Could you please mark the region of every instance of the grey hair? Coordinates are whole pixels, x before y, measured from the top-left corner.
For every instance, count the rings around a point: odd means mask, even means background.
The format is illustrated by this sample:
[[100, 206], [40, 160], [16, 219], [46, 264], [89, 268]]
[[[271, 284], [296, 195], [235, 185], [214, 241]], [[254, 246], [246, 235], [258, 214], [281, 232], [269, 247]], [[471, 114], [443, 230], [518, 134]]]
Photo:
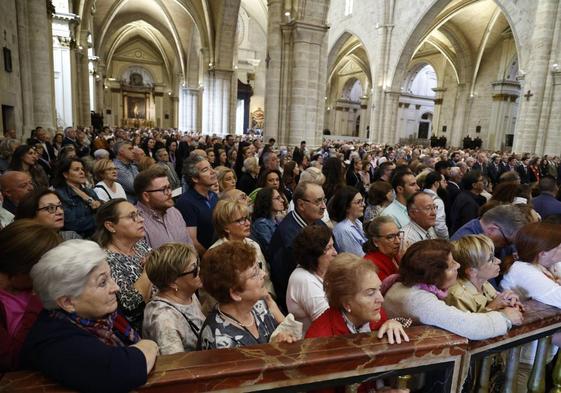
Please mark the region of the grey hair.
[[192, 186], [194, 184], [192, 179], [199, 176], [199, 171], [196, 165], [200, 162], [206, 161], [206, 158], [198, 155], [190, 155], [187, 160], [185, 160], [183, 167], [183, 172], [184, 178], [187, 183]]
[[258, 159], [255, 157], [249, 157], [245, 159], [243, 163], [243, 172], [249, 172], [252, 166], [258, 166], [259, 164]]
[[20, 142], [16, 139], [7, 138], [0, 141], [0, 156], [1, 158], [9, 161], [10, 160], [12, 156], [16, 146], [20, 144]]
[[303, 199], [304, 199], [306, 193], [310, 186], [311, 185], [313, 185], [321, 187], [321, 185], [311, 182], [299, 182], [294, 191], [293, 196], [293, 200], [295, 208], [296, 210], [298, 200]]
[[123, 146], [128, 145], [132, 145], [130, 141], [118, 141], [120, 142], [116, 142], [113, 147], [113, 151], [116, 157], [117, 156], [118, 156], [120, 151]]
[[264, 164], [265, 168], [268, 164], [273, 154], [276, 154], [272, 151], [269, 151], [265, 153], [262, 155], [263, 166]]
[[520, 209], [514, 208], [510, 203], [505, 205], [500, 205], [493, 208], [484, 213], [481, 218], [481, 222], [488, 224], [495, 224], [500, 226], [508, 240], [512, 240], [520, 228], [528, 223], [527, 217]]
[[79, 239], [66, 241], [45, 253], [38, 263], [33, 266], [30, 273], [34, 290], [40, 298], [45, 309], [50, 310], [58, 308], [57, 301], [60, 297], [67, 296], [74, 298], [78, 297], [84, 289], [89, 278], [90, 273], [106, 259], [106, 254], [98, 244], [92, 241]]
[[301, 183], [308, 182], [317, 184], [321, 186], [324, 184], [325, 180], [325, 176], [320, 169], [312, 166], [303, 171], [300, 175], [299, 183]]
[[64, 136], [67, 137], [68, 137], [68, 134], [70, 130], [74, 129], [74, 127], [70, 126], [68, 128], [67, 126], [64, 130]]

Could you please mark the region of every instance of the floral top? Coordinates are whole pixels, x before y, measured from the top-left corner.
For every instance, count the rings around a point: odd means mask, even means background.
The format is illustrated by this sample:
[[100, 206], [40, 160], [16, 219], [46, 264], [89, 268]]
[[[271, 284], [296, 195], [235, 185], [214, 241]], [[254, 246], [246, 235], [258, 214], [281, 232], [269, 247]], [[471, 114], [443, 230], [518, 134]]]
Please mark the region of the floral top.
[[198, 337], [205, 318], [201, 310], [201, 306], [195, 294], [192, 295], [192, 303], [188, 305], [176, 303], [162, 297], [156, 296], [147, 304], [144, 313], [144, 317], [142, 334], [143, 338], [154, 340], [158, 345], [161, 355], [163, 355], [196, 350]]
[[367, 223], [371, 221], [375, 218], [378, 217], [383, 209], [383, 207], [379, 205], [372, 205], [368, 204], [365, 209], [364, 212], [364, 222]]
[[141, 331], [140, 327], [143, 319], [143, 315], [145, 304], [142, 294], [138, 292], [134, 285], [141, 275], [143, 271], [145, 258], [151, 249], [145, 240], [140, 240], [135, 244], [134, 249], [135, 255], [131, 256], [106, 250], [107, 257], [107, 261], [111, 269], [111, 275], [120, 289], [117, 293], [117, 298], [120, 308], [131, 324], [137, 331]]
[[264, 300], [260, 300], [252, 307], [252, 312], [259, 334], [258, 338], [254, 337], [247, 329], [231, 322], [229, 318], [224, 317], [217, 306], [213, 309], [204, 322], [203, 327], [197, 346], [198, 349], [232, 348], [236, 347], [259, 344], [268, 343], [272, 334], [276, 328], [278, 324], [269, 310]]

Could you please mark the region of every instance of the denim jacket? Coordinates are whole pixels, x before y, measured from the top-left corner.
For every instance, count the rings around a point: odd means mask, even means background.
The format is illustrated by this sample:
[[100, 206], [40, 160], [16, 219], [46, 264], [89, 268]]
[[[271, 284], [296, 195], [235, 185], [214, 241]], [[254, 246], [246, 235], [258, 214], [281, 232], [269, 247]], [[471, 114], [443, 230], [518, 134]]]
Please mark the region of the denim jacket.
[[[66, 184], [65, 186], [59, 187], [56, 190], [61, 199], [64, 211], [64, 230], [77, 232], [81, 237], [88, 238], [93, 234], [95, 229], [95, 213], [88, 204], [69, 187]], [[93, 190], [86, 188], [82, 188], [83, 191], [95, 200], [99, 200]]]

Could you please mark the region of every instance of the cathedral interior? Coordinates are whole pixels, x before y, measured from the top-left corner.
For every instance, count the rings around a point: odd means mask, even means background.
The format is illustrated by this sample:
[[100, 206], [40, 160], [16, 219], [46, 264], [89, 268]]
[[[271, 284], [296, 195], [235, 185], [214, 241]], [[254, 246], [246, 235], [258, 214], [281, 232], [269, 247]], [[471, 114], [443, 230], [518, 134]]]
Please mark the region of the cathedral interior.
[[412, 143], [445, 136], [451, 146], [460, 146], [464, 136], [479, 137], [485, 149], [548, 154], [559, 153], [561, 141], [559, 39], [559, 2], [554, 0], [523, 1], [509, 0], [435, 0], [416, 2], [393, 0], [9, 0], [0, 3], [0, 38], [3, 48], [3, 62], [0, 74], [0, 117], [3, 129], [15, 128], [19, 136], [27, 136], [32, 128], [40, 126], [54, 130], [71, 126], [92, 126], [92, 113], [110, 127], [170, 128], [206, 134], [241, 134], [253, 130], [293, 146], [303, 140], [318, 146], [326, 130], [334, 137], [367, 140], [374, 143]]

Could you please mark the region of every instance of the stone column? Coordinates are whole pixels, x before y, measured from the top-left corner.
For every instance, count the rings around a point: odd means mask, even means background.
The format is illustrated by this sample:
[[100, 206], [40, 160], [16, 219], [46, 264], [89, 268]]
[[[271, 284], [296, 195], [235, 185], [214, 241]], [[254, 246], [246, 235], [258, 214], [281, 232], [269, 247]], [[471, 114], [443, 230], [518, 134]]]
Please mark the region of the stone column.
[[[28, 37], [28, 45], [30, 57], [30, 68], [33, 116], [34, 126], [51, 127], [56, 129], [56, 119], [54, 107], [53, 60], [52, 45], [52, 36], [51, 15], [52, 11], [50, 2], [34, 0], [28, 0], [26, 8], [27, 27]], [[30, 130], [23, 130], [27, 133]]]
[[464, 83], [458, 85], [454, 108], [453, 125], [450, 134], [450, 138], [448, 141], [449, 146], [454, 147], [461, 147], [461, 142], [465, 127], [465, 123], [473, 98], [469, 96], [469, 86]]
[[558, 155], [561, 150], [561, 111], [558, 109], [561, 108], [561, 69], [558, 67], [554, 67], [551, 72], [552, 74], [552, 86], [551, 103], [550, 107], [555, 109], [550, 111], [548, 124], [546, 133], [542, 139], [548, 143], [541, 144], [541, 154]]
[[210, 68], [204, 77], [203, 108], [202, 120], [202, 132], [205, 134], [212, 134], [214, 133], [224, 135], [230, 133], [230, 124], [234, 125], [235, 123], [231, 123], [231, 110], [232, 90], [231, 86], [234, 73], [230, 70], [219, 70]]
[[182, 99], [180, 105], [180, 111], [179, 128], [184, 131], [193, 131], [198, 130], [198, 109], [199, 105], [198, 103], [199, 89], [185, 88], [181, 88]]
[[384, 109], [383, 116], [382, 129], [379, 135], [382, 135], [381, 143], [396, 144], [399, 140], [399, 136], [396, 131], [397, 119], [397, 114], [399, 103], [400, 92], [386, 91], [384, 93], [385, 97], [383, 101], [383, 105]]
[[441, 113], [444, 94], [447, 89], [445, 88], [437, 88], [439, 87], [431, 89], [436, 93], [434, 111], [432, 123], [432, 135], [439, 136], [440, 130], [441, 132], [440, 115]]
[[[546, 119], [542, 118], [542, 109], [549, 70], [549, 66], [552, 53], [552, 43], [554, 35], [555, 23], [558, 18], [559, 0], [536, 0], [536, 10], [532, 34], [529, 44], [530, 48], [524, 79], [523, 90], [528, 94], [527, 98], [521, 98], [520, 110], [515, 133], [513, 151], [520, 152], [536, 152], [538, 138], [541, 133], [543, 138], [544, 126]], [[558, 54], [553, 51], [554, 57]]]
[[368, 104], [368, 100], [369, 102], [368, 96], [365, 95], [360, 98], [360, 120], [359, 133], [359, 137], [364, 138], [366, 138], [366, 127], [368, 124], [367, 114]]
[[520, 84], [516, 81], [510, 81], [505, 80], [492, 82], [493, 90], [493, 97], [486, 149], [496, 150], [504, 148], [505, 140], [505, 135], [511, 132], [513, 113], [516, 107], [515, 103], [520, 94]]
[[31, 63], [31, 59], [29, 43], [30, 28], [27, 17], [28, 7], [27, 1], [16, 1], [17, 24], [19, 60], [21, 95], [21, 110], [23, 121], [23, 130], [17, 130], [18, 135], [20, 135], [20, 131], [27, 132], [35, 127], [33, 105], [33, 90], [31, 80]]
[[[276, 136], [281, 144], [297, 145], [302, 140], [306, 140], [310, 146], [320, 145], [324, 113], [324, 98], [326, 87], [327, 47], [327, 25], [319, 20], [320, 12], [294, 12], [288, 17], [281, 15], [283, 2], [279, 0], [269, 0], [269, 9], [267, 90], [265, 105], [266, 136]], [[323, 4], [310, 4], [306, 7], [319, 7]]]
[[283, 51], [281, 47], [282, 43], [282, 35], [280, 27], [282, 22], [283, 0], [268, 0], [268, 23], [267, 38], [266, 73], [265, 117], [264, 134], [268, 137], [274, 137], [279, 143], [281, 104], [281, 74], [283, 69], [281, 65], [283, 61], [282, 55]]

